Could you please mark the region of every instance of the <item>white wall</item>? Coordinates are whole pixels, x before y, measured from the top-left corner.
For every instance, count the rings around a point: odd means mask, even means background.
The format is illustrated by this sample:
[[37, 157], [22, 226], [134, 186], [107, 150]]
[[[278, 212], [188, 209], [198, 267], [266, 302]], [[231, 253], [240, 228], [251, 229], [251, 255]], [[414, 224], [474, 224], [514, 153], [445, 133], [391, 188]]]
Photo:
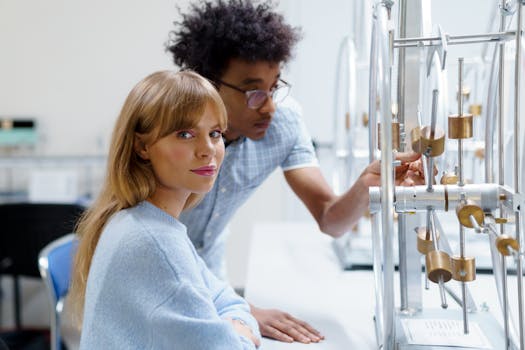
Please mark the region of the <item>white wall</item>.
[[[157, 0], [147, 1], [134, 0], [86, 1], [50, 0], [46, 1], [30, 0], [20, 1], [0, 0], [0, 115], [13, 117], [28, 116], [37, 119], [40, 138], [36, 153], [49, 155], [66, 154], [104, 154], [107, 150], [111, 130], [125, 97], [133, 85], [144, 76], [156, 70], [174, 68], [169, 55], [164, 52], [164, 44], [178, 16], [177, 5], [185, 9], [190, 1]], [[350, 2], [343, 0], [330, 0], [322, 3], [285, 0], [278, 5], [291, 24], [303, 27], [304, 40], [297, 46], [295, 58], [287, 65], [284, 75], [293, 85], [292, 93], [305, 107], [305, 119], [314, 137], [326, 141], [330, 140], [333, 82], [335, 71], [335, 53], [349, 26], [346, 20]], [[282, 174], [275, 173], [233, 220], [229, 252], [230, 275], [233, 285], [244, 285], [247, 245], [253, 224], [258, 221], [308, 217], [306, 211], [300, 206], [284, 182]]]
[[[38, 120], [42, 138], [37, 152], [43, 154], [100, 154], [106, 152], [113, 124], [125, 97], [133, 85], [147, 74], [160, 69], [174, 69], [170, 58], [164, 51], [164, 44], [178, 16], [175, 6], [187, 7], [189, 0], [102, 0], [82, 1], [60, 0], [0, 0], [0, 116], [32, 116]], [[291, 24], [302, 26], [304, 37], [297, 48], [295, 57], [286, 67], [283, 76], [293, 84], [292, 94], [303, 106], [305, 121], [315, 139], [326, 143], [331, 141], [335, 68], [338, 48], [343, 38], [352, 28], [352, 8], [356, 0], [333, 0], [315, 1], [281, 0], [279, 7]], [[256, 221], [296, 219], [304, 220], [308, 216], [284, 182], [281, 174], [274, 174], [235, 217], [232, 223], [232, 236], [228, 247], [231, 282], [238, 287], [244, 284], [247, 246], [251, 229]], [[489, 6], [493, 1], [468, 0], [463, 1], [442, 0], [432, 2], [438, 19], [434, 23], [442, 23], [444, 30], [453, 34], [472, 33], [474, 23], [484, 30]], [[360, 86], [358, 99], [366, 99], [367, 86]], [[367, 52], [368, 48], [357, 48]]]
[[[44, 154], [86, 154], [105, 153], [112, 126], [126, 95], [134, 84], [151, 72], [161, 69], [174, 69], [168, 55], [164, 54], [163, 45], [172, 26], [172, 21], [178, 17], [173, 0], [142, 1], [138, 0], [84, 1], [52, 0], [44, 1], [30, 0], [22, 1], [0, 0], [0, 116], [30, 116], [37, 119], [42, 138], [37, 151]], [[188, 1], [176, 1], [182, 6]]]

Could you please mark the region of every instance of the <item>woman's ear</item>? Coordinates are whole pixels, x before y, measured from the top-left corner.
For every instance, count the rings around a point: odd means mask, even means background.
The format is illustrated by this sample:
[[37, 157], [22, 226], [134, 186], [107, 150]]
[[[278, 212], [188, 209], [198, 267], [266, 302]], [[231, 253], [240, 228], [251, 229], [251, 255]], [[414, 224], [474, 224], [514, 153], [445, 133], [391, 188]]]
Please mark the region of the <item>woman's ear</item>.
[[134, 140], [134, 149], [138, 156], [144, 160], [149, 160], [149, 157], [148, 148], [144, 139], [144, 135], [143, 134], [135, 133]]

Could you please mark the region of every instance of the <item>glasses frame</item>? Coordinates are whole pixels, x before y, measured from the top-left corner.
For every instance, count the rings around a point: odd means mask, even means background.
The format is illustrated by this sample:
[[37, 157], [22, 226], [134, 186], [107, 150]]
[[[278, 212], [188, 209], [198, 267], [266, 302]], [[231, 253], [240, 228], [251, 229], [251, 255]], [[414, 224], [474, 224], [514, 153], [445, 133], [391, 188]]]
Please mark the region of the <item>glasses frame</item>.
[[[223, 81], [219, 79], [215, 80], [219, 83], [225, 86], [242, 93], [245, 94], [247, 107], [251, 109], [259, 109], [267, 102], [268, 98], [274, 99], [274, 94], [279, 90], [285, 87], [288, 87], [288, 91], [291, 87], [291, 84], [280, 78], [277, 80], [284, 85], [274, 88], [269, 91], [257, 89], [247, 90], [238, 87], [232, 84]], [[256, 93], [264, 93], [267, 97], [258, 105], [254, 106], [250, 106], [249, 99]], [[284, 100], [288, 94], [283, 97]]]

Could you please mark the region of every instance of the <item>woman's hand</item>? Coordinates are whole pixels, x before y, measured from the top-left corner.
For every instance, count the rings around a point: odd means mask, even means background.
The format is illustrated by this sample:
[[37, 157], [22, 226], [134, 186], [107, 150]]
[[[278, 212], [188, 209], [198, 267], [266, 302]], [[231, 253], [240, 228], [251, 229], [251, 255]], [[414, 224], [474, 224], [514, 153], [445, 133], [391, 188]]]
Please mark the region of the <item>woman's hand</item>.
[[251, 330], [243, 321], [236, 319], [232, 319], [228, 318], [227, 320], [232, 324], [234, 329], [238, 334], [243, 336], [249, 339], [253, 342], [256, 347], [260, 347], [260, 339], [253, 334]]

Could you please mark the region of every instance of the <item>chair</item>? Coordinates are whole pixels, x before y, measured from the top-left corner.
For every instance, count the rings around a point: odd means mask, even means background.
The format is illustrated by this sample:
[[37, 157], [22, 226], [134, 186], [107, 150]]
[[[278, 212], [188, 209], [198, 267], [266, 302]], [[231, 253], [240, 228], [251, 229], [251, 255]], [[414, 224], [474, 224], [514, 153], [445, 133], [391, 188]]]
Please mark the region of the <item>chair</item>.
[[51, 350], [61, 350], [61, 336], [60, 332], [61, 320], [61, 315], [65, 298], [68, 292], [73, 258], [78, 242], [75, 237], [75, 234], [69, 234], [50, 243], [43, 248], [39, 256], [38, 262], [41, 275], [46, 285], [52, 308], [51, 317]]
[[40, 251], [50, 242], [73, 231], [77, 220], [85, 208], [75, 204], [18, 203], [8, 203], [0, 205], [0, 217], [2, 224], [0, 239], [0, 275], [8, 275], [13, 277], [13, 288], [16, 331], [21, 331], [22, 319], [21, 321], [20, 290], [19, 276], [26, 276], [41, 279], [37, 261]]

